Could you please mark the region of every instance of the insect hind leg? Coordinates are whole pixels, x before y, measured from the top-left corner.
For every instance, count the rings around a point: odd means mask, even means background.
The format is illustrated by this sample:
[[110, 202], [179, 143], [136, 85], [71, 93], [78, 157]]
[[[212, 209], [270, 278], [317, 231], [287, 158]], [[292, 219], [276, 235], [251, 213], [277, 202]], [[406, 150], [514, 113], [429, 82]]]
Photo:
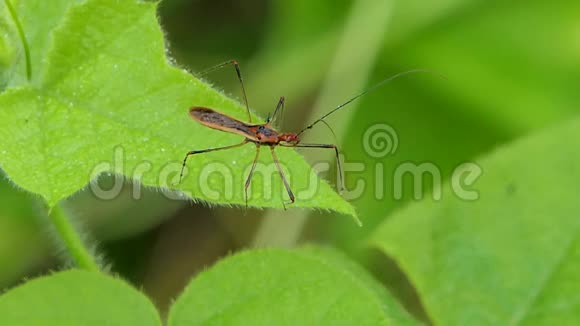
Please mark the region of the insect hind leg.
[[192, 155], [206, 153], [216, 151], [229, 149], [238, 147], [244, 145], [248, 143], [248, 140], [245, 140], [241, 143], [222, 147], [212, 148], [201, 150], [187, 152], [185, 157], [184, 158], [180, 174], [179, 185], [181, 182], [183, 177], [183, 173], [186, 165], [187, 159]]
[[238, 80], [241, 86], [241, 89], [245, 106], [247, 111], [248, 117], [250, 124], [252, 121], [248, 101], [244, 84], [240, 67], [239, 63], [235, 60], [230, 60], [209, 68], [205, 70], [198, 74], [198, 76], [202, 76], [214, 71], [230, 65], [233, 65], [235, 69]]

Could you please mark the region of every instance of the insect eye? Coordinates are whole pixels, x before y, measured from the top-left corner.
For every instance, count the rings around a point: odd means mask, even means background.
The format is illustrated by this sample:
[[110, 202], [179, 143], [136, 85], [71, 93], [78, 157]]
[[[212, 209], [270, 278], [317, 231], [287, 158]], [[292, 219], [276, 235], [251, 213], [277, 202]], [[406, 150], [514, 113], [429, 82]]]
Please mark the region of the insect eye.
[[259, 126], [257, 130], [260, 132], [263, 132], [265, 130], [264, 126]]

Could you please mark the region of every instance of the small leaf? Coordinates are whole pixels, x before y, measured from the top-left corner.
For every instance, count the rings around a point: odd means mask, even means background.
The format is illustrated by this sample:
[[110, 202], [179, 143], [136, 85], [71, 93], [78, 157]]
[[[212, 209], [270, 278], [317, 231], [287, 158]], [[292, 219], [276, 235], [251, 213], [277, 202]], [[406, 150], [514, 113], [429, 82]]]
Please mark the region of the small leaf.
[[580, 321], [580, 302], [577, 297], [580, 292], [580, 220], [577, 215], [580, 210], [580, 118], [558, 128], [531, 136], [499, 150], [478, 163], [484, 172], [474, 185], [479, 194], [479, 199], [474, 201], [461, 200], [462, 193], [449, 191], [442, 193], [443, 202], [424, 202], [413, 205], [393, 216], [382, 225], [371, 239], [371, 243], [395, 259], [415, 286], [424, 305], [433, 322], [440, 325], [453, 325], [470, 324], [476, 321], [486, 324], [517, 324], [536, 323], [549, 325], [576, 324]]
[[415, 323], [380, 284], [375, 281], [361, 268], [341, 255], [329, 249], [309, 248], [296, 250], [271, 249], [246, 252], [227, 258], [194, 279], [171, 308], [168, 324], [172, 326], [208, 324], [243, 325], [396, 325]]
[[[70, 6], [63, 19], [51, 18], [53, 22], [60, 21], [52, 34], [52, 43], [43, 60], [33, 60], [33, 83], [7, 89], [0, 97], [0, 163], [11, 179], [20, 186], [43, 197], [51, 206], [85, 186], [90, 179], [102, 172], [114, 172], [140, 181], [144, 184], [160, 188], [179, 188], [192, 197], [219, 204], [245, 204], [243, 189], [246, 175], [256, 150], [252, 144], [236, 149], [194, 156], [188, 162], [189, 173], [180, 185], [176, 185], [183, 158], [188, 151], [231, 145], [243, 141], [241, 137], [209, 129], [193, 121], [187, 113], [191, 106], [206, 106], [240, 119], [247, 119], [244, 108], [183, 71], [168, 64], [164, 51], [163, 36], [156, 19], [156, 4], [131, 0], [88, 0], [79, 5]], [[293, 149], [276, 148], [279, 158], [288, 171], [287, 175], [297, 198], [295, 207], [317, 207], [355, 216], [354, 209], [324, 182], [320, 183], [306, 162]], [[287, 198], [267, 147], [261, 153], [261, 169], [253, 180], [249, 205], [261, 207], [280, 207]], [[47, 25], [27, 23], [26, 35], [39, 35], [38, 29]], [[30, 48], [45, 47], [44, 38], [30, 37]], [[22, 21], [33, 21], [28, 17], [22, 17]]]
[[147, 297], [124, 282], [103, 274], [75, 270], [71, 270], [39, 278], [28, 282], [0, 296], [0, 324], [7, 325], [162, 325], [155, 307]]

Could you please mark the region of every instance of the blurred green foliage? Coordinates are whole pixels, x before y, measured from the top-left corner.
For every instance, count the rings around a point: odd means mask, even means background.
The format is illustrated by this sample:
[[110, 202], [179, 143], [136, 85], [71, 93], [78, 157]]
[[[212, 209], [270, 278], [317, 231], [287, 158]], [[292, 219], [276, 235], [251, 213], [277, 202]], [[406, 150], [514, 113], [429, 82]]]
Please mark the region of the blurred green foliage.
[[[479, 162], [488, 153], [523, 136], [549, 128], [553, 129], [578, 116], [580, 99], [580, 3], [568, 1], [510, 1], [442, 0], [428, 3], [421, 1], [392, 1], [381, 44], [363, 56], [374, 61], [362, 60], [359, 47], [338, 50], [357, 1], [288, 1], [264, 0], [251, 2], [195, 0], [165, 0], [160, 4], [159, 19], [165, 30], [169, 53], [179, 65], [195, 72], [233, 57], [241, 62], [250, 104], [255, 111], [264, 116], [273, 109], [280, 94], [288, 96], [283, 130], [296, 131], [317, 117], [310, 110], [329, 83], [337, 83], [336, 89], [358, 88], [354, 93], [336, 93], [329, 110], [364, 88], [353, 85], [348, 72], [333, 81], [326, 80], [336, 58], [349, 63], [348, 71], [370, 69], [364, 85], [369, 86], [393, 74], [415, 68], [428, 69], [443, 75], [445, 79], [426, 74], [401, 78], [367, 95], [350, 108], [327, 119], [329, 126], [340, 125], [338, 137], [345, 161], [364, 163], [365, 171], [346, 174], [347, 187], [352, 190], [358, 180], [375, 185], [375, 164], [383, 164], [384, 197], [377, 200], [373, 186], [367, 187], [361, 196], [352, 201], [364, 223], [364, 228], [357, 228], [350, 219], [332, 214], [294, 210], [283, 212], [249, 210], [246, 214], [239, 208], [210, 208], [167, 200], [155, 189], [145, 188], [141, 200], [132, 199], [130, 183], [126, 184], [122, 195], [111, 201], [98, 200], [88, 191], [83, 191], [68, 199], [66, 203], [87, 233], [92, 235], [112, 269], [145, 290], [159, 307], [165, 310], [191, 277], [230, 252], [251, 246], [263, 226], [263, 217], [277, 216], [267, 230], [268, 237], [261, 244], [272, 244], [292, 231], [290, 246], [308, 241], [327, 244], [343, 249], [386, 284], [419, 319], [426, 318], [423, 305], [430, 303], [402, 293], [398, 284], [389, 283], [381, 267], [372, 264], [366, 242], [379, 227], [383, 230], [392, 213], [413, 202], [413, 181], [404, 178], [402, 199], [394, 199], [394, 171], [404, 162], [429, 162], [438, 167], [447, 182], [458, 164], [467, 161]], [[18, 190], [4, 178], [0, 182], [0, 286], [6, 290], [28, 277], [59, 266], [55, 258], [56, 247], [35, 208], [36, 199]], [[397, 152], [382, 158], [370, 157], [363, 146], [365, 130], [378, 123], [388, 124], [396, 131], [399, 141]], [[207, 77], [217, 88], [239, 97], [234, 73], [226, 69]], [[0, 36], [0, 69], [19, 55], [3, 32]], [[547, 154], [563, 153], [559, 160], [571, 159], [570, 165], [578, 167], [577, 155], [565, 154], [578, 149], [568, 147], [564, 137], [562, 147]], [[321, 125], [307, 139], [319, 143], [334, 142], [332, 135]], [[20, 70], [4, 71], [0, 72], [0, 87], [18, 78]], [[533, 177], [541, 152], [530, 152], [534, 155], [522, 160], [532, 167], [528, 177]], [[578, 238], [578, 223], [566, 226], [555, 221], [551, 228], [571, 228], [573, 240]], [[546, 183], [534, 196], [552, 192], [559, 184]], [[536, 199], [527, 197], [513, 214], [517, 214]], [[426, 180], [424, 197], [429, 198], [433, 184]], [[400, 237], [414, 229], [390, 230]], [[560, 206], [557, 198], [548, 198], [547, 205]], [[549, 210], [536, 217], [552, 220]], [[304, 151], [306, 157], [316, 162], [316, 154]], [[578, 173], [569, 175], [577, 185], [580, 181]], [[0, 23], [0, 31], [11, 28], [10, 24]], [[362, 40], [369, 31], [357, 30]], [[418, 288], [413, 279], [408, 281], [411, 288]], [[307, 222], [294, 223], [299, 215]], [[468, 241], [452, 243], [459, 248]], [[326, 177], [334, 182], [331, 170]], [[390, 272], [397, 273], [397, 267], [393, 265]], [[418, 221], [416, 228], [427, 227]]]
[[[475, 320], [491, 324], [508, 322], [512, 324], [566, 324], [579, 319], [579, 311], [574, 306], [576, 293], [580, 292], [578, 277], [580, 246], [578, 239], [580, 221], [577, 217], [580, 205], [576, 199], [580, 194], [577, 182], [580, 175], [580, 166], [571, 162], [580, 162], [580, 151], [570, 149], [580, 148], [580, 118], [565, 124], [524, 138], [501, 148], [478, 162], [486, 170], [478, 183], [479, 200], [465, 201], [449, 188], [444, 190], [442, 202], [423, 201], [395, 213], [376, 230], [370, 240], [371, 246], [375, 246], [394, 259], [413, 282], [434, 324], [459, 325]], [[529, 157], [535, 157], [534, 164], [530, 164]], [[457, 309], [457, 302], [462, 302], [462, 308]], [[440, 300], [443, 296], [453, 300]]]

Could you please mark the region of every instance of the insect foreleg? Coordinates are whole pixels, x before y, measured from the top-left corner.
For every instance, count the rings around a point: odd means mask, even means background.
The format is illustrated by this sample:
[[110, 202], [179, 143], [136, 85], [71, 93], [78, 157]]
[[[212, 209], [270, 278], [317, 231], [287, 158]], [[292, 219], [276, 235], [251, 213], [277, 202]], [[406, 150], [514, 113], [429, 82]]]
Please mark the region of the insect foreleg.
[[254, 173], [258, 158], [260, 149], [260, 145], [256, 144], [256, 152], [254, 160], [252, 164], [251, 169], [246, 180], [244, 189], [245, 193], [245, 196], [246, 210], [248, 206], [248, 189], [249, 187]]
[[[275, 148], [276, 147], [272, 146], [270, 148], [273, 159], [284, 185], [287, 192], [290, 198], [290, 203], [294, 203], [295, 201], [295, 197], [284, 174], [282, 169], [281, 168], [279, 161], [276, 154], [275, 153]], [[284, 202], [283, 201], [283, 206], [285, 210], [286, 208]]]
[[325, 148], [334, 149], [336, 157], [338, 171], [340, 183], [339, 187], [338, 187], [340, 192], [344, 191], [344, 185], [342, 167], [340, 160], [338, 148], [336, 145], [332, 144], [304, 144], [302, 143], [294, 145], [288, 145], [280, 143], [281, 146], [289, 147], [312, 148]]

